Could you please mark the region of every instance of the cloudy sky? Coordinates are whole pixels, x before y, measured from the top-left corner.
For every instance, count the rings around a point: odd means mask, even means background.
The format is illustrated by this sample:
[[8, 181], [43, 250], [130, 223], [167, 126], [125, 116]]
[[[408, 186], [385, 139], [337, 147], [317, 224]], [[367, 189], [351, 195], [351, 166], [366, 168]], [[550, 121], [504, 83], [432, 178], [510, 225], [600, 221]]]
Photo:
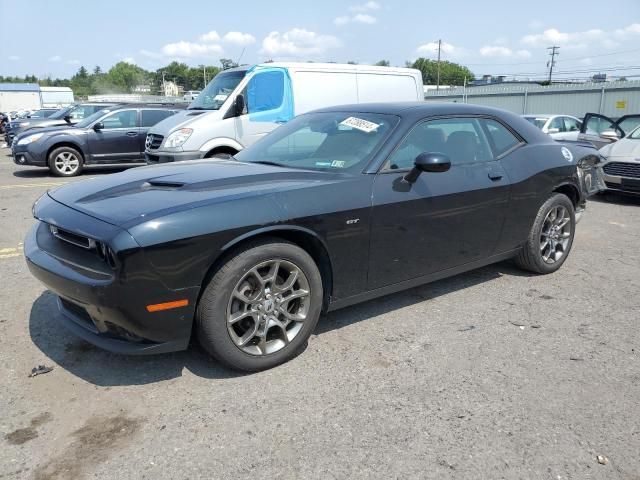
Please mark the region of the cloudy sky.
[[421, 56], [436, 58], [436, 40], [442, 39], [442, 57], [466, 65], [476, 74], [505, 74], [536, 78], [545, 76], [548, 46], [561, 46], [557, 64], [558, 77], [579, 78], [601, 71], [614, 75], [640, 76], [640, 0], [617, 0], [611, 9], [601, 0], [553, 3], [492, 0], [475, 1], [389, 0], [364, 1], [246, 0], [238, 2], [222, 1], [159, 1], [109, 0], [105, 2], [85, 2], [66, 0], [0, 0], [0, 75], [70, 76], [82, 65], [107, 69], [118, 61], [125, 60], [153, 70], [175, 59], [192, 65], [217, 64], [219, 58], [226, 57], [246, 63], [256, 63], [267, 59], [372, 63], [386, 58], [395, 66]]

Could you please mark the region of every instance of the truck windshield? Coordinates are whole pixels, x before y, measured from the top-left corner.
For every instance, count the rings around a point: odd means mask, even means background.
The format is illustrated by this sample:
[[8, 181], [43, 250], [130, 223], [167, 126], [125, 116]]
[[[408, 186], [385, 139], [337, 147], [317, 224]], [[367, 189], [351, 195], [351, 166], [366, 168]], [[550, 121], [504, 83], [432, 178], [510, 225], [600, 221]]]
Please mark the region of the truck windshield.
[[188, 107], [188, 110], [218, 110], [227, 98], [237, 86], [246, 74], [246, 70], [237, 70], [233, 71], [222, 72], [217, 75]]

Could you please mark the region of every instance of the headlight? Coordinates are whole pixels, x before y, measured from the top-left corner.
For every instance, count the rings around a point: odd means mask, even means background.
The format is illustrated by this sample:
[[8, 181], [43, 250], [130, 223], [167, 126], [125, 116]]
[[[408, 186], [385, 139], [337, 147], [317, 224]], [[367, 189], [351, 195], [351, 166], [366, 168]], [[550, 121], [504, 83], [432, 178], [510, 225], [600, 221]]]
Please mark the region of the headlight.
[[38, 140], [45, 134], [42, 133], [39, 133], [35, 134], [29, 135], [18, 140], [17, 145], [27, 145], [37, 141]]
[[182, 146], [190, 136], [194, 129], [186, 128], [182, 128], [170, 134], [165, 141], [165, 147], [170, 148], [174, 148]]

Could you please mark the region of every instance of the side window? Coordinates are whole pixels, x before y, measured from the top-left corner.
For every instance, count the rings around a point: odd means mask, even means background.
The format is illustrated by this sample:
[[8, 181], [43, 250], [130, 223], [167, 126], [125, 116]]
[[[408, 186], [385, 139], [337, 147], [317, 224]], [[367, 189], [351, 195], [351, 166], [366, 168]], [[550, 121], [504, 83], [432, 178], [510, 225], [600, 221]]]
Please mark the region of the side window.
[[580, 125], [579, 121], [573, 118], [569, 117], [564, 117], [564, 122], [566, 129], [566, 131], [571, 132], [580, 130]]
[[284, 96], [284, 73], [281, 71], [273, 71], [258, 73], [252, 77], [247, 86], [246, 91], [246, 105], [248, 113], [254, 113], [267, 111], [277, 109], [282, 105]]
[[599, 135], [601, 133], [606, 130], [615, 130], [615, 125], [610, 119], [603, 117], [594, 115], [589, 118], [586, 125], [586, 133], [595, 135]]
[[141, 127], [150, 127], [158, 123], [168, 117], [174, 114], [174, 111], [166, 110], [155, 109], [153, 110], [142, 110], [142, 114]]
[[121, 110], [113, 113], [102, 119], [103, 124], [105, 129], [130, 128], [135, 128], [136, 124], [137, 110]]
[[548, 129], [556, 129], [560, 132], [564, 132], [566, 131], [565, 126], [563, 119], [563, 117], [555, 117], [550, 123]]
[[416, 156], [422, 153], [426, 152], [435, 153], [444, 153], [450, 158], [452, 165], [467, 164], [491, 160], [492, 156], [489, 145], [478, 119], [472, 118], [450, 118], [427, 121], [416, 125], [405, 138], [389, 159], [386, 168], [391, 169], [408, 169], [413, 167]]
[[492, 144], [495, 156], [498, 157], [522, 142], [503, 125], [495, 120], [489, 119], [484, 119], [482, 121], [486, 127], [489, 139]]

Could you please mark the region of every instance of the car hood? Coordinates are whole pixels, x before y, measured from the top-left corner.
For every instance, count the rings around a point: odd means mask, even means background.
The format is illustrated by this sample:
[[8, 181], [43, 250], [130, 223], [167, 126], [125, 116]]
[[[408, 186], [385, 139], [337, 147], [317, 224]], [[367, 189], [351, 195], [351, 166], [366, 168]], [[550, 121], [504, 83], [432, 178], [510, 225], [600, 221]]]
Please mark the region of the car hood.
[[45, 133], [43, 134], [56, 133], [69, 133], [76, 134], [83, 131], [66, 124], [63, 125], [47, 127], [34, 126], [30, 125], [23, 130], [19, 132], [16, 138], [18, 139], [26, 137], [30, 135]]
[[86, 180], [63, 186], [49, 192], [51, 198], [71, 208], [106, 222], [126, 229], [141, 223], [180, 211], [202, 206], [277, 193], [289, 190], [334, 182], [340, 182], [353, 177], [347, 174], [304, 170], [220, 160], [199, 160], [136, 168], [119, 173]]
[[607, 158], [612, 157], [630, 157], [630, 159], [636, 159], [640, 158], [640, 139], [623, 139], [605, 146], [600, 150], [601, 154]]

